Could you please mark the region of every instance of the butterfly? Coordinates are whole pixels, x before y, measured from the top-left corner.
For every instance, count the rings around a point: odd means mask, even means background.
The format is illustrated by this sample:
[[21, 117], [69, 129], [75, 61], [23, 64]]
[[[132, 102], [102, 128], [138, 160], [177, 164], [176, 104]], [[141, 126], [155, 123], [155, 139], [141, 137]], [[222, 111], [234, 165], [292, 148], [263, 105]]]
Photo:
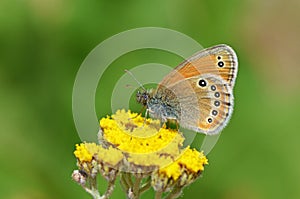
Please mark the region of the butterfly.
[[237, 75], [238, 67], [238, 61], [235, 51], [227, 45], [221, 44], [200, 51], [189, 58], [180, 64], [162, 79], [156, 89], [139, 91], [137, 92], [136, 97], [137, 102], [145, 106], [151, 117], [159, 119], [163, 122], [176, 121], [181, 127], [209, 135], [217, 134], [226, 126], [230, 119], [233, 111], [233, 104], [234, 98], [233, 93], [233, 89]]

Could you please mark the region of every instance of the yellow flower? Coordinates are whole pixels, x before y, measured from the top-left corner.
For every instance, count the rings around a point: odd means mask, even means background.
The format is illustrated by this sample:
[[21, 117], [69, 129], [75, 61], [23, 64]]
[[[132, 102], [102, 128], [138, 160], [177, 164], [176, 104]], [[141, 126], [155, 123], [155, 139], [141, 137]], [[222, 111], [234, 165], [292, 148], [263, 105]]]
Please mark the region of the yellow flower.
[[204, 165], [209, 163], [208, 162], [207, 158], [204, 156], [203, 152], [199, 152], [194, 149], [193, 150], [188, 147], [187, 147], [182, 154], [176, 161], [169, 165], [163, 168], [159, 169], [159, 174], [161, 174], [165, 175], [169, 178], [172, 178], [173, 180], [177, 180], [180, 175], [183, 171], [185, 171], [191, 174], [196, 174], [204, 170]]
[[164, 126], [160, 129], [160, 121], [151, 119], [146, 119], [135, 113], [131, 113], [130, 111], [120, 110], [110, 117], [107, 117], [100, 120], [101, 136], [102, 140], [99, 142], [104, 142], [115, 147], [126, 154], [126, 160], [128, 163], [130, 171], [141, 172], [140, 169], [145, 169], [145, 172], [149, 172], [149, 169], [160, 169], [160, 174], [165, 174], [165, 176], [174, 180], [178, 179], [183, 171], [182, 167], [192, 173], [197, 173], [204, 170], [204, 166], [202, 165], [207, 164], [207, 160], [203, 153], [193, 150], [188, 147], [186, 149], [182, 149], [184, 138], [177, 130], [168, 129]]
[[[174, 191], [174, 194], [180, 192], [184, 186], [189, 184], [199, 177], [208, 161], [203, 153], [189, 147], [183, 147], [184, 137], [178, 130], [171, 129], [167, 129], [165, 125], [161, 128], [159, 120], [149, 119], [145, 119], [140, 115], [123, 110], [118, 110], [115, 115], [105, 117], [100, 120], [100, 130], [98, 136], [100, 144], [92, 143], [85, 143], [77, 144], [74, 153], [78, 161], [78, 166], [90, 177], [96, 181], [96, 174], [100, 172], [110, 183], [114, 182], [118, 174], [121, 172], [121, 184], [129, 195], [131, 189], [137, 189], [132, 184], [132, 177], [141, 178], [152, 176], [149, 185], [151, 184], [155, 191], [161, 192]], [[137, 183], [143, 181], [136, 179]]]
[[159, 120], [146, 119], [135, 113], [131, 113], [130, 111], [126, 112], [123, 109], [110, 117], [104, 118], [100, 120], [100, 126], [102, 130], [102, 136], [105, 141], [113, 145], [119, 149], [125, 152], [132, 153], [152, 153], [157, 151], [166, 147], [175, 140], [180, 143], [183, 142], [183, 137], [175, 130], [160, 128], [160, 124]]
[[110, 164], [108, 165], [114, 166], [118, 164], [123, 158], [123, 156], [122, 152], [112, 147], [110, 147], [107, 149], [104, 148], [100, 145], [95, 144], [97, 143], [81, 143], [80, 145], [76, 143], [76, 149], [74, 152], [75, 156], [77, 157], [80, 162], [91, 162], [93, 158], [94, 158], [100, 161], [105, 164]]
[[180, 153], [180, 149], [182, 146], [184, 138], [177, 130], [167, 129], [165, 127], [160, 128], [160, 120], [146, 119], [135, 113], [127, 112], [124, 110], [120, 110], [111, 117], [107, 117], [100, 120], [100, 128], [102, 129], [100, 137], [102, 138], [101, 143], [114, 146], [125, 154], [126, 154], [127, 167], [123, 167], [126, 171], [135, 172], [149, 172], [169, 164], [175, 160]]
[[204, 165], [208, 164], [208, 161], [203, 152], [199, 152], [194, 149], [187, 148], [182, 151], [182, 155], [175, 161], [171, 164], [165, 167], [159, 169], [152, 174], [152, 185], [156, 191], [167, 191], [175, 186], [183, 187], [189, 184], [195, 180], [201, 173], [204, 169]]
[[123, 153], [119, 150], [112, 147], [110, 147], [107, 149], [106, 149], [99, 145], [98, 148], [98, 150], [96, 158], [97, 160], [102, 162], [107, 165], [110, 165], [111, 167], [115, 167], [121, 162], [124, 157]]
[[79, 145], [80, 144], [76, 144], [76, 150], [74, 152], [75, 157], [79, 159], [80, 162], [91, 162], [93, 156], [93, 152], [91, 154], [91, 151], [88, 149], [92, 149], [92, 151], [94, 151], [94, 149], [92, 148], [96, 147], [96, 144], [94, 143], [82, 143]]
[[190, 149], [191, 148], [187, 147], [183, 154], [176, 162], [184, 167], [188, 171], [192, 173], [196, 173], [204, 170], [204, 165], [208, 164], [208, 160], [203, 153], [204, 152], [200, 152], [194, 149]]

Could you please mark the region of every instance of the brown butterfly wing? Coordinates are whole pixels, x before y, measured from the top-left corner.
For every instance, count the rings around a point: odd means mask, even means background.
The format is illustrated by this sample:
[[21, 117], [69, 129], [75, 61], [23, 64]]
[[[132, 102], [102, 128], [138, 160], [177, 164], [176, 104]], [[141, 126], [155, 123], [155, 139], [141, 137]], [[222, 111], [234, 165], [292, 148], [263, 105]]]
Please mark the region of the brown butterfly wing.
[[237, 60], [235, 52], [229, 47], [225, 45], [219, 45], [201, 51], [177, 67], [162, 80], [157, 89], [157, 93], [163, 96], [165, 92], [168, 92], [172, 91], [174, 96], [176, 96], [177, 106], [175, 107], [176, 111], [180, 113], [179, 123], [183, 127], [207, 134], [215, 134], [221, 131], [228, 122], [232, 113], [233, 107], [233, 95], [232, 91], [236, 77], [237, 71]]
[[214, 74], [219, 76], [226, 81], [229, 86], [233, 87], [235, 82], [238, 67], [237, 58], [236, 54], [232, 48], [224, 44], [220, 44], [222, 45], [217, 45], [210, 48], [205, 49], [197, 53], [179, 65], [164, 78], [160, 83], [160, 85], [171, 85], [180, 81], [180, 80], [202, 74]]

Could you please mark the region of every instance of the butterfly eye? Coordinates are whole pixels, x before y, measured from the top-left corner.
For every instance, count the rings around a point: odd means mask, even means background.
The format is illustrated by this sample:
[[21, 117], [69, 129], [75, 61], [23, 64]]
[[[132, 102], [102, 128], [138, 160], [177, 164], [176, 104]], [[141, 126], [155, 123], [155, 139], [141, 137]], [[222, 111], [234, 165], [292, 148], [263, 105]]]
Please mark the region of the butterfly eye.
[[223, 67], [224, 66], [224, 62], [223, 61], [219, 61], [218, 64], [219, 67]]
[[212, 123], [213, 119], [212, 121], [212, 118], [209, 118], [207, 119], [208, 123]]
[[204, 79], [200, 79], [198, 83], [198, 84], [200, 87], [204, 87], [208, 84], [207, 83]]
[[217, 98], [221, 97], [220, 96], [220, 93], [219, 92], [215, 92], [214, 96]]
[[213, 117], [214, 115], [215, 117], [218, 113], [218, 111], [214, 110], [212, 112]]
[[219, 101], [215, 101], [214, 104], [216, 107], [220, 106], [220, 102]]
[[215, 91], [216, 90], [216, 86], [212, 85], [211, 88], [212, 91]]

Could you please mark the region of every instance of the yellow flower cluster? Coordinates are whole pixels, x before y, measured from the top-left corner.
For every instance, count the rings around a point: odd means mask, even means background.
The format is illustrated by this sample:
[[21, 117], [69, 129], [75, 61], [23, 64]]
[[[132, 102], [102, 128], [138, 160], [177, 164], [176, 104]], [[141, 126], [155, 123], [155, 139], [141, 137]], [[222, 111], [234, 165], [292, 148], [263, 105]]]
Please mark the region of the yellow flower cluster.
[[91, 162], [94, 152], [93, 154], [88, 148], [94, 147], [95, 146], [96, 148], [96, 144], [95, 143], [85, 144], [87, 143], [82, 143], [79, 145], [80, 144], [76, 144], [76, 150], [74, 152], [75, 157], [81, 162]]
[[95, 144], [97, 143], [81, 143], [80, 145], [76, 143], [76, 149], [73, 154], [77, 157], [80, 162], [91, 162], [94, 157], [97, 161], [101, 161], [110, 165], [113, 166], [117, 165], [123, 158], [123, 156], [122, 152], [112, 147], [110, 147], [107, 149], [104, 148], [100, 145]]
[[[208, 164], [208, 160], [203, 153], [189, 147], [184, 148], [183, 145], [184, 138], [178, 130], [171, 129], [167, 129], [166, 126], [160, 127], [160, 121], [151, 119], [146, 119], [135, 113], [123, 110], [119, 110], [116, 114], [100, 119], [99, 144], [91, 143], [82, 143], [76, 145], [76, 149], [74, 153], [78, 161], [79, 167], [87, 173], [96, 173], [98, 171], [109, 180], [114, 182], [117, 172], [122, 172], [134, 174], [142, 174], [145, 176], [151, 176], [151, 184], [154, 189], [161, 192], [168, 191], [175, 187], [183, 187], [191, 183], [201, 174], [204, 169], [204, 165]], [[108, 179], [112, 175], [114, 179]]]
[[208, 162], [207, 158], [204, 156], [203, 152], [199, 152], [194, 149], [193, 150], [188, 147], [177, 160], [170, 165], [167, 166], [163, 168], [159, 169], [159, 173], [164, 174], [169, 178], [171, 178], [175, 180], [177, 180], [180, 175], [183, 171], [187, 171], [191, 173], [196, 173], [200, 172], [204, 170], [204, 165], [209, 163]]
[[125, 152], [132, 153], [152, 153], [164, 148], [168, 145], [175, 139], [179, 139], [178, 135], [178, 131], [160, 128], [160, 124], [159, 120], [146, 119], [135, 113], [131, 113], [130, 111], [126, 112], [122, 110], [116, 113], [112, 118], [109, 117], [101, 119], [100, 126], [103, 131], [103, 138], [108, 142], [114, 145], [119, 149]]
[[183, 187], [191, 183], [201, 174], [204, 169], [204, 165], [208, 164], [208, 160], [203, 153], [204, 152], [199, 152], [194, 149], [187, 148], [183, 150], [180, 157], [175, 161], [171, 164], [165, 167], [159, 169], [152, 174], [152, 185], [156, 191], [164, 192], [176, 186], [179, 187]]

